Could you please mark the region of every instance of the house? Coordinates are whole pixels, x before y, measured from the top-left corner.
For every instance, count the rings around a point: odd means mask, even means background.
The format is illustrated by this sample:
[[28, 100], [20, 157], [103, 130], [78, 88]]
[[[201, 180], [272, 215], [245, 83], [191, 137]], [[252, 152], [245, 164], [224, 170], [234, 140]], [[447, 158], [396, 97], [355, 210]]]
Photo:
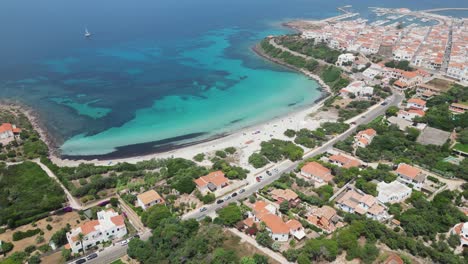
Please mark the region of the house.
[[407, 108], [411, 109], [415, 109], [424, 110], [426, 109], [426, 101], [423, 100], [418, 98], [412, 98], [407, 101]]
[[351, 66], [355, 59], [355, 56], [351, 53], [346, 53], [338, 56], [336, 63], [337, 66]]
[[329, 162], [340, 167], [346, 168], [346, 169], [354, 167], [359, 167], [361, 166], [361, 162], [360, 161], [355, 159], [349, 158], [341, 154], [336, 154], [329, 157]]
[[[69, 244], [66, 246], [71, 249], [73, 253], [78, 253], [84, 249], [88, 249], [101, 243], [124, 237], [127, 233], [124, 218], [112, 209], [97, 211], [97, 220], [88, 221], [67, 233], [66, 236]], [[80, 234], [84, 237], [80, 240]]]
[[400, 163], [395, 171], [398, 176], [398, 180], [403, 183], [410, 186], [411, 187], [416, 190], [421, 190], [422, 187], [426, 179], [426, 175], [419, 169], [404, 163]]
[[416, 89], [416, 94], [421, 97], [423, 94], [428, 92], [430, 93], [426, 95], [429, 95], [433, 96], [436, 95], [440, 95], [442, 92], [439, 88], [431, 85], [427, 83], [422, 83], [424, 84], [419, 84]]
[[367, 217], [374, 220], [380, 221], [384, 220], [388, 218], [388, 214], [385, 207], [377, 202], [376, 198], [370, 195], [366, 194], [359, 190], [349, 189], [345, 194], [338, 198], [336, 202], [336, 206], [342, 210], [349, 213], [356, 213]]
[[411, 121], [416, 117], [422, 117], [426, 114], [425, 113], [423, 110], [419, 109], [411, 109], [407, 110], [399, 110], [397, 117], [400, 118], [410, 121]]
[[340, 220], [340, 218], [337, 213], [335, 209], [329, 206], [325, 205], [323, 207], [319, 208], [317, 208], [311, 212], [311, 213], [307, 218], [308, 222], [309, 222], [313, 225], [329, 233], [333, 232], [338, 228], [343, 226], [343, 224]]
[[466, 223], [460, 223], [455, 226], [451, 231], [452, 234], [455, 234], [460, 236], [460, 243], [462, 247], [464, 246], [468, 246], [468, 222], [464, 222]]
[[355, 146], [364, 148], [368, 146], [372, 141], [373, 139], [377, 134], [377, 133], [374, 129], [370, 128], [359, 132], [358, 132], [356, 136], [354, 137], [355, 141]]
[[220, 171], [215, 171], [210, 173], [207, 175], [198, 178], [194, 180], [194, 181], [197, 186], [197, 187], [201, 193], [205, 193], [209, 191], [213, 192], [219, 189], [223, 188], [228, 185], [228, 180], [225, 176], [223, 172], [219, 170]]
[[449, 111], [453, 113], [454, 114], [464, 114], [467, 110], [468, 112], [468, 103], [452, 103], [449, 107]]
[[[281, 217], [277, 215], [277, 210], [275, 206], [259, 199], [252, 207], [252, 212], [249, 212], [249, 217], [243, 221], [245, 226], [251, 227], [255, 224], [258, 226], [260, 222], [263, 222], [272, 239], [275, 241], [285, 242], [289, 239], [289, 235], [291, 231], [288, 225], [284, 223]], [[297, 228], [294, 230], [298, 230]]]
[[344, 98], [352, 98], [357, 97], [363, 99], [367, 99], [373, 96], [373, 87], [366, 86], [364, 82], [362, 81], [354, 81], [346, 87], [341, 89], [340, 91], [340, 95]]
[[301, 168], [301, 175], [305, 177], [305, 178], [312, 179], [314, 182], [315, 187], [318, 187], [326, 184], [331, 181], [332, 181], [333, 177], [332, 173], [331, 175], [331, 170], [316, 162], [309, 162]]
[[21, 130], [21, 129], [16, 127], [16, 126], [9, 123], [2, 123], [4, 124], [0, 125], [0, 142], [4, 144], [8, 144], [10, 142], [14, 140], [15, 136], [20, 134]]
[[294, 207], [298, 205], [301, 201], [297, 194], [293, 191], [289, 189], [281, 190], [283, 189], [276, 189], [270, 192], [272, 198], [276, 200], [278, 204], [280, 204], [284, 201], [288, 201], [290, 206]]
[[300, 240], [306, 236], [304, 228], [300, 222], [294, 219], [292, 219], [286, 222], [286, 224], [291, 232], [289, 233], [297, 239]]
[[382, 182], [378, 183], [377, 186], [378, 195], [377, 197], [378, 201], [385, 204], [386, 203], [399, 203], [405, 200], [411, 196], [412, 190], [412, 189], [403, 184], [398, 181], [394, 181], [390, 183]]
[[137, 196], [137, 205], [143, 209], [143, 210], [147, 210], [150, 207], [157, 204], [164, 204], [165, 202], [163, 198], [154, 190], [150, 190], [145, 192], [138, 195]]

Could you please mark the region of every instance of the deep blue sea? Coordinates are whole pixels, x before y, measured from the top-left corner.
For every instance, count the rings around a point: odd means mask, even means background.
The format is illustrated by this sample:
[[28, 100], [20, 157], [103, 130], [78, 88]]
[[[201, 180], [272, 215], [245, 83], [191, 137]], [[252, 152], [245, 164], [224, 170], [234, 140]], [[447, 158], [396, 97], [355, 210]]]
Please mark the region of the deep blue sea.
[[[36, 109], [47, 128], [58, 141], [64, 156], [101, 155], [113, 153], [114, 157], [153, 151], [175, 144], [183, 144], [205, 139], [264, 121], [313, 104], [322, 95], [315, 81], [259, 58], [250, 48], [267, 35], [289, 32], [280, 25], [286, 21], [300, 18], [319, 19], [340, 14], [336, 7], [352, 4], [352, 10], [360, 12], [364, 18], [370, 13], [368, 6], [391, 7], [407, 7], [413, 9], [426, 9], [438, 7], [468, 7], [467, 0], [420, 0], [414, 1], [392, 0], [379, 1], [371, 0], [340, 1], [334, 0], [240, 0], [234, 1], [212, 0], [126, 0], [74, 1], [53, 0], [31, 1], [2, 1], [0, 8], [0, 26], [2, 37], [0, 41], [0, 97], [17, 100]], [[450, 12], [450, 15], [467, 16], [466, 12]], [[84, 37], [86, 27], [92, 35], [89, 39]]]

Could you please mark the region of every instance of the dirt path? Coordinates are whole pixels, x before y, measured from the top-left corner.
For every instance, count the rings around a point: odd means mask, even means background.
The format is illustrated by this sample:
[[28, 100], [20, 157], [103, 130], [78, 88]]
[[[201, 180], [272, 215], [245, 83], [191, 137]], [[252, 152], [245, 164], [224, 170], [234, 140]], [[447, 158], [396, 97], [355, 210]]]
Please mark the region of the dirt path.
[[39, 159], [37, 159], [32, 160], [32, 161], [39, 165], [47, 174], [48, 176], [52, 178], [58, 183], [65, 193], [69, 202], [70, 205], [73, 209], [80, 210], [82, 207], [81, 203], [78, 201], [76, 199], [68, 190], [59, 180], [55, 174], [45, 165], [42, 163], [41, 163]]
[[260, 246], [253, 238], [241, 232], [234, 228], [229, 228], [229, 232], [230, 231], [241, 238], [241, 241], [245, 241], [256, 247], [259, 250], [268, 256], [277, 261], [280, 263], [289, 263], [293, 264], [290, 262], [280, 254], [268, 248]]

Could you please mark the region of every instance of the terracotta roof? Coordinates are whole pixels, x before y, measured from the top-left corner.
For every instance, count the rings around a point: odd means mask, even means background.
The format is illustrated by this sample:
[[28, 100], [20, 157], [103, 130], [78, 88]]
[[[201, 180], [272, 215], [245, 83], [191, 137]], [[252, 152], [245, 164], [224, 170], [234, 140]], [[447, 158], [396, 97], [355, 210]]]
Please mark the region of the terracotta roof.
[[422, 171], [419, 169], [404, 163], [400, 163], [397, 168], [396, 172], [401, 175], [411, 179], [415, 179]]
[[290, 232], [289, 228], [283, 221], [280, 217], [274, 214], [267, 214], [260, 220], [265, 223], [268, 228], [275, 234], [286, 234]]
[[367, 129], [359, 132], [358, 133], [357, 135], [359, 136], [366, 135], [370, 137], [372, 137], [376, 135], [377, 133], [374, 129], [370, 128]]
[[0, 125], [0, 133], [5, 133], [3, 132], [12, 131], [13, 133], [13, 126], [9, 123], [2, 123], [4, 124]]
[[227, 179], [222, 171], [218, 170], [210, 173], [207, 175], [194, 180], [194, 181], [199, 187], [203, 187], [207, 185], [211, 182], [212, 183], [218, 187], [228, 183], [228, 179]]
[[395, 85], [402, 88], [407, 87], [407, 84], [399, 80], [398, 80], [394, 82], [394, 86]]
[[97, 230], [94, 228], [100, 224], [98, 220], [92, 220], [87, 222], [86, 222], [79, 228], [81, 228], [81, 232], [84, 236], [85, 235]]
[[250, 218], [247, 218], [243, 221], [246, 226], [251, 227], [252, 227], [254, 223], [254, 219], [252, 217], [248, 217]]
[[329, 206], [326, 206], [326, 205], [319, 208], [314, 212], [314, 215], [316, 215], [322, 218], [329, 220], [334, 217], [337, 213], [336, 210]]
[[368, 209], [368, 213], [369, 213], [373, 215], [378, 215], [385, 211], [385, 208], [377, 204], [374, 204], [373, 206]]
[[294, 200], [298, 198], [298, 195], [293, 191], [289, 189], [284, 190], [280, 189], [276, 189], [270, 192], [275, 199], [280, 198], [281, 198], [288, 201]]
[[410, 79], [418, 76], [419, 74], [419, 73], [415, 71], [416, 72], [412, 72], [406, 71], [404, 72], [403, 72], [402, 76], [408, 79]]
[[115, 224], [117, 226], [121, 226], [125, 225], [125, 223], [124, 219], [122, 215], [116, 215], [118, 216], [114, 216], [110, 218], [111, 222]]
[[302, 224], [298, 221], [294, 219], [287, 221], [286, 224], [289, 228], [291, 230], [296, 230], [300, 228], [303, 228]]
[[426, 101], [423, 100], [418, 98], [412, 98], [408, 100], [408, 103], [411, 103], [419, 105], [424, 106], [426, 105]]
[[376, 201], [375, 197], [374, 197], [370, 195], [366, 194], [360, 198], [359, 201], [360, 203], [364, 203], [366, 205], [370, 207], [376, 203]]
[[361, 164], [358, 160], [349, 158], [343, 155], [339, 154], [337, 155], [333, 155], [329, 157], [329, 160], [336, 162], [341, 163], [344, 168], [359, 167]]
[[421, 117], [425, 115], [425, 112], [423, 110], [419, 109], [411, 109], [407, 112], [416, 114], [420, 116], [421, 116]]
[[466, 110], [468, 110], [468, 106], [467, 104], [453, 103], [452, 102], [451, 106], [454, 107], [460, 108]]
[[310, 162], [303, 166], [301, 170], [305, 173], [310, 174], [314, 176], [322, 179], [327, 182], [331, 181], [333, 177], [331, 174], [331, 170], [316, 162]]
[[369, 143], [369, 141], [365, 138], [360, 138], [359, 141], [360, 142], [367, 146]]
[[395, 254], [391, 254], [384, 262], [384, 264], [404, 264], [404, 262], [399, 256]]
[[159, 200], [164, 201], [160, 195], [154, 190], [150, 190], [148, 191], [138, 195], [137, 198], [144, 204], [149, 204], [151, 203]]

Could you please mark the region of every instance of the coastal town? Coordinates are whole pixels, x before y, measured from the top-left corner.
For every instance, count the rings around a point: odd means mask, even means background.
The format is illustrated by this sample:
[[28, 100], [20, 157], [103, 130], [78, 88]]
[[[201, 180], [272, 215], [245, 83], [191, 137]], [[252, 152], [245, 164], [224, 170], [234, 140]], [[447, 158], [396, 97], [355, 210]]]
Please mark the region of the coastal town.
[[320, 84], [324, 96], [314, 106], [214, 140], [161, 153], [113, 160], [64, 160], [50, 148], [48, 136], [27, 108], [7, 103], [0, 105], [0, 263], [241, 263], [245, 264], [282, 263], [466, 263], [468, 256], [468, 156], [468, 19], [438, 15], [431, 11], [373, 8], [377, 20], [370, 22], [342, 7], [343, 15], [318, 21], [301, 20], [285, 23], [296, 33], [266, 37], [252, 50], [265, 59], [301, 73]]

